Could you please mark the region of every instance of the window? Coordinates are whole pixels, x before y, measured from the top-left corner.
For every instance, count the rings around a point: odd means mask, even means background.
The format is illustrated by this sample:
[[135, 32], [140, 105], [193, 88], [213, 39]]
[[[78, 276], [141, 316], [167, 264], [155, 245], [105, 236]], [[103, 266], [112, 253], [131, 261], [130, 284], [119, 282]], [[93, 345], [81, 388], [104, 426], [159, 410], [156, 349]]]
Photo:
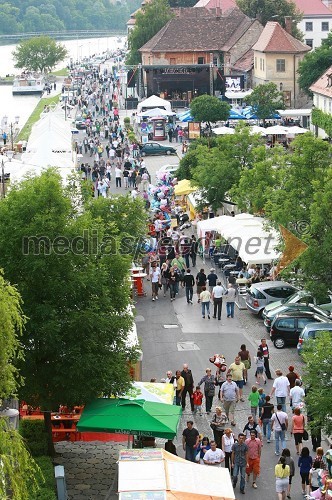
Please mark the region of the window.
[[313, 31], [313, 23], [311, 22], [306, 22], [305, 25], [305, 31]]
[[265, 66], [265, 62], [263, 58], [262, 61], [262, 68], [264, 72]]
[[257, 57], [255, 57], [254, 60], [254, 66], [256, 70], [257, 68]]
[[283, 318], [278, 321], [277, 326], [280, 329], [284, 329], [282, 330], [289, 329], [294, 329], [295, 327], [295, 320], [292, 318]]
[[277, 59], [276, 62], [276, 71], [279, 72], [285, 72], [285, 59]]
[[329, 31], [329, 22], [322, 22], [321, 25], [321, 30], [324, 31]]
[[260, 70], [263, 70], [264, 68], [263, 64], [263, 60], [264, 59], [260, 58]]
[[312, 48], [313, 48], [313, 39], [306, 39], [305, 42], [306, 45]]
[[298, 318], [298, 328], [299, 330], [304, 328], [308, 323], [316, 321], [315, 320], [315, 318]]
[[198, 57], [198, 64], [205, 64], [205, 58], [203, 57]]

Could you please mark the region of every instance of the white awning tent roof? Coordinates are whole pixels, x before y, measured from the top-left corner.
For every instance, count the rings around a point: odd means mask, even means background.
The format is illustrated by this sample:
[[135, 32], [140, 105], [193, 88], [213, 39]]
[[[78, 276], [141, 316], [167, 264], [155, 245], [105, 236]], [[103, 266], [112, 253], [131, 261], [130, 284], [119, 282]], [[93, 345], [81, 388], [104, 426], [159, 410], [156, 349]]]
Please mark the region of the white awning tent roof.
[[48, 113], [42, 114], [41, 119], [33, 126], [31, 134], [28, 141], [26, 151], [22, 156], [22, 162], [33, 167], [46, 168], [50, 166], [59, 168], [64, 179], [73, 171], [75, 164], [73, 159], [71, 126], [69, 122], [64, 121], [63, 116], [54, 111], [49, 111]]
[[149, 110], [144, 111], [138, 114], [137, 116], [142, 117], [146, 117], [150, 118], [157, 117], [165, 117], [177, 115], [174, 112], [162, 109], [157, 107], [158, 108], [153, 108]]
[[146, 110], [146, 109], [159, 108], [163, 109], [168, 112], [172, 113], [171, 107], [171, 103], [170, 102], [159, 97], [155, 95], [152, 95], [152, 96], [140, 102], [137, 107], [137, 114], [141, 113], [143, 109]]
[[169, 453], [162, 449], [133, 449], [120, 451], [118, 483], [119, 500], [128, 498], [129, 492], [133, 492], [133, 498], [145, 498], [144, 492], [155, 492], [155, 496], [148, 496], [152, 498], [185, 500], [189, 498], [193, 500], [230, 500], [235, 499], [234, 491], [231, 482], [229, 472], [226, 468], [210, 467], [190, 462]]
[[225, 93], [225, 97], [229, 99], [243, 99], [249, 96], [253, 91], [252, 89], [249, 89], [245, 91], [237, 91], [227, 90]]
[[280, 253], [274, 250], [278, 243], [278, 234], [273, 230], [264, 229], [265, 219], [259, 217], [255, 217], [250, 214], [239, 214], [234, 217], [228, 216], [222, 216], [197, 222], [197, 231], [201, 244], [204, 250], [206, 232], [215, 231], [219, 233], [231, 246], [237, 250], [242, 260], [249, 264], [263, 264], [270, 263], [280, 257]]
[[311, 107], [310, 109], [293, 109], [277, 110], [278, 114], [282, 117], [295, 117], [306, 116], [310, 116], [312, 112], [312, 111]]

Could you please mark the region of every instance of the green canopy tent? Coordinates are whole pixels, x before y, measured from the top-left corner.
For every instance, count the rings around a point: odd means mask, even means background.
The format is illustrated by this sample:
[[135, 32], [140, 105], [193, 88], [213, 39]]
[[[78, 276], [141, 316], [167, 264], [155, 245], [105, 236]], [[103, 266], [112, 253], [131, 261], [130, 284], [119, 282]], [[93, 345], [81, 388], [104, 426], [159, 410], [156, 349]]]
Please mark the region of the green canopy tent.
[[182, 411], [180, 406], [151, 402], [143, 400], [111, 399], [106, 399], [98, 399], [86, 405], [77, 426], [78, 432], [106, 432], [135, 435], [140, 436], [152, 436], [167, 439], [173, 439], [177, 432], [178, 426]]

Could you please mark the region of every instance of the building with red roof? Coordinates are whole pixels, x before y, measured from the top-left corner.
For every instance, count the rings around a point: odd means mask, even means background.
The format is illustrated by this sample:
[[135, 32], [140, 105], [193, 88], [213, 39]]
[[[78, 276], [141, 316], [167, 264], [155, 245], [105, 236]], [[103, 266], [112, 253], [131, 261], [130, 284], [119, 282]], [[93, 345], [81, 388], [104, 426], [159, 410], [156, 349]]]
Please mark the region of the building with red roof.
[[281, 27], [279, 23], [271, 21], [267, 23], [258, 40], [252, 48], [254, 55], [253, 86], [270, 82], [274, 82], [280, 90], [283, 92], [286, 106], [296, 108], [303, 104], [304, 95], [300, 90], [297, 80], [297, 71], [299, 63], [310, 49], [309, 47], [295, 38], [289, 33]]
[[321, 0], [293, 0], [299, 10], [303, 15], [303, 19], [297, 25], [299, 29], [304, 35], [304, 42], [312, 48], [316, 48], [320, 46], [323, 39], [327, 38], [329, 33], [332, 28], [332, 10], [325, 5]]

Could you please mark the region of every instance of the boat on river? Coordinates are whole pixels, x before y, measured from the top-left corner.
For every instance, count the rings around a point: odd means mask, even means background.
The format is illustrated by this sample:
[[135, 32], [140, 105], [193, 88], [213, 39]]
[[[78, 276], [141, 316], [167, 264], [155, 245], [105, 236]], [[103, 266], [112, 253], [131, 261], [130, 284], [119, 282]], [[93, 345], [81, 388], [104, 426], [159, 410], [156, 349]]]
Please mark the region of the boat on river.
[[19, 76], [15, 77], [13, 82], [12, 93], [14, 95], [27, 95], [40, 94], [40, 95], [44, 92], [45, 88], [45, 80], [43, 76], [39, 74], [28, 73], [24, 73]]

